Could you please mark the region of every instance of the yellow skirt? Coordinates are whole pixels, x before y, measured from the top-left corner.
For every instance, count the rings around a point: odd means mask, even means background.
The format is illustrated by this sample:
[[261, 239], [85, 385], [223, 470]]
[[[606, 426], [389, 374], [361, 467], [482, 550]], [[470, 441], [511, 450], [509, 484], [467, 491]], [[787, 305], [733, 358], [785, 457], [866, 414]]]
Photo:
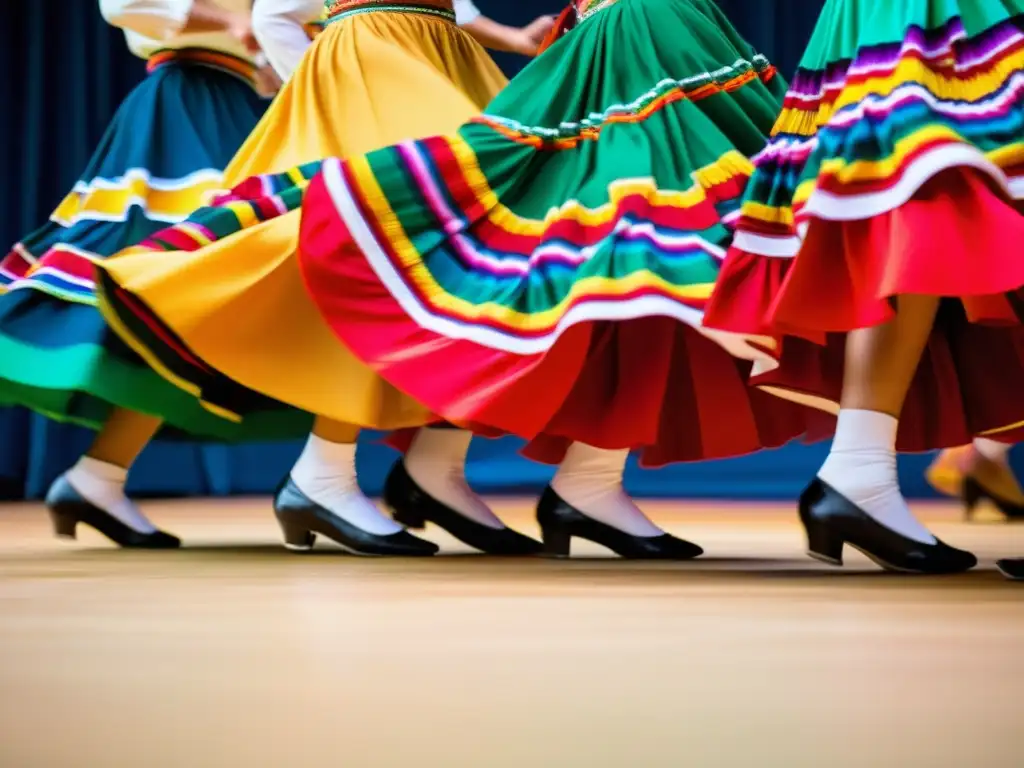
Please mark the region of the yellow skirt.
[[[163, 363], [168, 350], [158, 351], [160, 334], [140, 334], [120, 319], [111, 302], [132, 301], [143, 304], [193, 360], [250, 390], [308, 412], [360, 427], [391, 429], [422, 424], [429, 415], [423, 407], [384, 382], [341, 346], [306, 294], [296, 256], [301, 211], [297, 209], [191, 251], [123, 252], [101, 265], [108, 275], [100, 306], [112, 327], [158, 371], [202, 400], [204, 387]], [[280, 172], [324, 157], [360, 154], [405, 140], [452, 132], [482, 110], [507, 81], [483, 48], [450, 21], [423, 15], [382, 11], [354, 15], [331, 24], [318, 36], [293, 75], [224, 173], [229, 187], [255, 175]], [[242, 411], [214, 408], [230, 419]]]

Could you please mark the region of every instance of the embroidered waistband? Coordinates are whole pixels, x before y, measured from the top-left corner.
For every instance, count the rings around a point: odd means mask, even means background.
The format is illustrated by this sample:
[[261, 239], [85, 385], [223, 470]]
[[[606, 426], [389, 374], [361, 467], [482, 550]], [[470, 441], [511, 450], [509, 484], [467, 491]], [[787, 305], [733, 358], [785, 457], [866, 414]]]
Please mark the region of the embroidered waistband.
[[167, 65], [186, 63], [197, 64], [216, 68], [252, 81], [255, 70], [253, 63], [222, 51], [198, 48], [184, 48], [182, 49], [164, 49], [156, 51], [147, 59], [147, 71], [151, 73]]
[[328, 24], [353, 15], [372, 12], [410, 13], [427, 15], [445, 19], [454, 23], [455, 16], [451, 0], [418, 0], [418, 2], [397, 2], [386, 0], [326, 0], [325, 5], [324, 23]]

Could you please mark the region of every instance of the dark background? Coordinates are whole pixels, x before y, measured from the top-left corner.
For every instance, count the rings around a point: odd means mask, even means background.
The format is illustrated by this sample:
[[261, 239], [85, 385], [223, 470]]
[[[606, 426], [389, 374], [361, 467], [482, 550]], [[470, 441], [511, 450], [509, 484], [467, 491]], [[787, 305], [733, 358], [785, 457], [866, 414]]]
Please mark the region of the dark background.
[[[7, 3], [0, 12], [0, 72], [0, 103], [5, 111], [0, 126], [0, 241], [7, 245], [43, 222], [82, 170], [119, 102], [144, 75], [143, 63], [128, 53], [121, 32], [105, 25], [93, 0], [35, 0], [31, 3]], [[129, 482], [137, 495], [219, 495], [269, 492], [297, 455], [300, 443], [229, 447], [156, 443], [145, 451]], [[632, 466], [626, 482], [636, 495], [765, 498], [793, 498], [820, 462], [826, 446], [793, 446], [751, 457], [644, 472]], [[90, 440], [89, 432], [46, 420], [21, 409], [0, 409], [0, 498], [40, 497], [52, 479], [79, 456]], [[823, 0], [719, 0], [739, 31], [789, 76], [796, 67]], [[543, 484], [551, 470], [516, 457], [517, 440], [476, 440], [471, 454], [470, 479], [479, 490], [493, 492], [526, 492]], [[525, 23], [541, 13], [558, 13], [560, 5], [542, 0], [476, 0], [483, 12], [506, 23]], [[368, 435], [360, 454], [361, 478], [367, 491], [376, 492], [394, 455]], [[929, 494], [920, 475], [927, 457], [905, 457], [901, 466], [905, 491], [912, 495]], [[518, 57], [498, 55], [499, 63], [511, 76], [523, 63]]]

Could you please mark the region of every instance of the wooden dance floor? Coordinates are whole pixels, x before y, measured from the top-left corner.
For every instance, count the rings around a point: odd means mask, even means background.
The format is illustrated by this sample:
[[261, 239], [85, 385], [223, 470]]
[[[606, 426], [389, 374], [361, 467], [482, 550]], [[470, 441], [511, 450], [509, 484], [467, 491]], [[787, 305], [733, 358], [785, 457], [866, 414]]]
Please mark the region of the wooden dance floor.
[[[992, 568], [996, 556], [1024, 552], [1024, 527], [960, 523], [953, 507], [922, 507], [922, 514], [944, 539], [978, 552], [983, 565], [969, 575], [940, 578], [888, 576], [856, 554], [842, 571], [806, 559], [791, 507], [647, 502], [644, 509], [672, 530], [706, 546], [706, 560], [683, 564], [622, 562], [582, 546], [575, 561], [505, 560], [471, 555], [437, 531], [429, 532], [448, 555], [429, 560], [363, 559], [324, 547], [308, 557], [282, 551], [267, 500], [150, 502], [144, 509], [191, 545], [178, 553], [123, 552], [87, 534], [77, 544], [53, 540], [39, 505], [0, 506], [0, 767], [9, 768], [272, 768], [316, 766], [355, 768], [708, 768], [879, 768], [997, 768], [1024, 765], [1021, 696], [1024, 685], [1024, 586], [1004, 581]], [[533, 532], [530, 503], [501, 500], [495, 506], [514, 526]]]

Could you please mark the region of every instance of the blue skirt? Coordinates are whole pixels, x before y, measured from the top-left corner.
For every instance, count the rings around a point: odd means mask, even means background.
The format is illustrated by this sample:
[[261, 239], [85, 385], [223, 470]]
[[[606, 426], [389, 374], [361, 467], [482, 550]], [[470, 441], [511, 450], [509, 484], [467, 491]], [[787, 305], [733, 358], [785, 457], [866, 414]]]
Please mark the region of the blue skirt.
[[311, 418], [270, 401], [255, 403], [251, 418], [238, 425], [207, 412], [196, 400], [155, 373], [107, 327], [96, 305], [93, 260], [111, 256], [173, 223], [182, 221], [223, 185], [221, 173], [258, 121], [267, 104], [251, 86], [251, 66], [224, 53], [191, 49], [157, 53], [149, 62], [150, 73], [122, 103], [88, 165], [72, 189], [44, 225], [18, 242], [0, 263], [0, 404], [25, 406], [54, 419], [99, 429], [116, 406], [162, 417], [169, 428], [192, 436], [224, 440], [273, 439], [303, 435]]

